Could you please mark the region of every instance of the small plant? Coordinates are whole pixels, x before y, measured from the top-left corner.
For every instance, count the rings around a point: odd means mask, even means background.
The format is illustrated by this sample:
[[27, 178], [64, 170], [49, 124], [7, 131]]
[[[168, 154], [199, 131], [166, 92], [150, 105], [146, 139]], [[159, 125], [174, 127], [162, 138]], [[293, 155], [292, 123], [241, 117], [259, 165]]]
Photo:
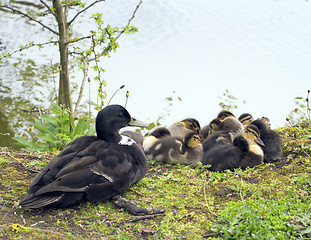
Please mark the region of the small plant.
[[299, 199], [294, 190], [286, 197], [278, 199], [266, 199], [262, 197], [260, 193], [257, 194], [245, 201], [231, 202], [228, 204], [224, 211], [219, 214], [217, 223], [211, 228], [212, 231], [219, 232], [223, 234], [224, 239], [289, 239], [294, 238], [298, 234], [300, 235], [309, 234], [309, 228], [307, 228], [309, 222], [306, 221], [306, 215]]
[[301, 97], [297, 97], [295, 98], [295, 102], [296, 108], [290, 112], [286, 119], [289, 124], [289, 125], [294, 126], [298, 125], [301, 126], [310, 125], [311, 121], [311, 109], [309, 103], [309, 98], [310, 90], [308, 90], [307, 93], [307, 97], [305, 98]]
[[41, 120], [35, 118], [35, 126], [38, 131], [39, 139], [34, 142], [30, 142], [20, 137], [13, 137], [18, 143], [24, 146], [26, 151], [36, 151], [40, 152], [45, 151], [53, 151], [61, 149], [73, 140], [78, 137], [85, 135], [95, 135], [95, 129], [91, 127], [91, 120], [86, 120], [85, 116], [75, 121], [72, 117], [67, 110], [57, 105], [55, 105], [53, 109], [53, 114], [50, 115], [46, 114], [41, 116]]

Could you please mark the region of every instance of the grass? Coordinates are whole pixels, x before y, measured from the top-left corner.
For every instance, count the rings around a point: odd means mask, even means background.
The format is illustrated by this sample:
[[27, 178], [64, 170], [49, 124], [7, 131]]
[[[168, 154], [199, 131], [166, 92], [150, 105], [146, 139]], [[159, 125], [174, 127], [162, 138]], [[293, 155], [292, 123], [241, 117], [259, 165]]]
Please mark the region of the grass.
[[204, 239], [311, 239], [311, 233], [311, 156], [311, 147], [310, 131], [305, 128], [285, 127], [277, 130], [284, 138], [283, 148], [284, 152], [282, 162], [273, 164], [267, 164], [244, 170], [226, 171], [222, 173], [210, 172], [203, 167], [194, 168], [183, 165], [166, 165], [151, 161], [146, 176], [125, 193], [123, 197], [137, 202], [139, 206], [158, 208], [165, 208], [165, 213], [147, 218], [140, 219], [121, 209], [117, 209], [110, 201], [93, 203], [85, 202], [67, 209], [47, 208], [31, 210], [21, 209], [17, 207], [19, 201], [27, 191], [29, 184], [40, 167], [40, 163], [47, 161], [53, 156], [49, 153], [39, 155], [15, 151], [7, 148], [0, 148], [0, 206], [1, 210], [0, 231], [0, 238], [7, 239]]

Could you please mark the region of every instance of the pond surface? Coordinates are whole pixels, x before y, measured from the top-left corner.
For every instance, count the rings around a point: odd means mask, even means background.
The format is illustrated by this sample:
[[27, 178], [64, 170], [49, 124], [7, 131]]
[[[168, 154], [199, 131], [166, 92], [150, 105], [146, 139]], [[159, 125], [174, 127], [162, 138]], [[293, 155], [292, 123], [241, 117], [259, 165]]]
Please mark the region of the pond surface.
[[[196, 117], [203, 126], [214, 118], [220, 110], [219, 103], [226, 100], [222, 96], [228, 88], [230, 94], [237, 98], [233, 103], [239, 107], [233, 111], [237, 117], [244, 112], [250, 112], [255, 118], [263, 116], [269, 117], [274, 128], [286, 125], [285, 117], [295, 108], [294, 97], [306, 97], [307, 90], [311, 88], [311, 1], [285, 0], [281, 1], [271, 0], [251, 1], [241, 0], [235, 1], [221, 0], [217, 1], [203, 0], [157, 1], [145, 0], [138, 11], [133, 23], [139, 30], [137, 34], [124, 36], [119, 40], [120, 48], [110, 58], [102, 59], [101, 64], [107, 70], [103, 76], [107, 83], [106, 89], [108, 96], [107, 101], [123, 83], [126, 87], [113, 98], [113, 103], [125, 104], [125, 91], [130, 90], [130, 96], [127, 107], [130, 113], [141, 120], [153, 122], [162, 116], [161, 122], [164, 126], [187, 117]], [[18, 136], [32, 136], [32, 131], [26, 131], [31, 125], [36, 113], [29, 112], [33, 106], [48, 107], [55, 96], [58, 76], [55, 69], [58, 48], [48, 47], [40, 51], [34, 48], [16, 55], [0, 65], [1, 69], [0, 74], [0, 146], [13, 146], [10, 137], [1, 135], [7, 133]], [[7, 13], [0, 13], [0, 51], [12, 51], [32, 40], [44, 42], [50, 38], [49, 33], [26, 22], [18, 16]], [[124, 26], [127, 22], [138, 2], [137, 0], [109, 0], [92, 10], [102, 10], [106, 23], [114, 26]], [[96, 103], [97, 83], [91, 83], [91, 100]], [[76, 72], [71, 75], [72, 82], [80, 85], [81, 73]], [[81, 31], [88, 32], [87, 18], [80, 18]], [[84, 102], [89, 99], [88, 88], [86, 88]], [[172, 101], [165, 101], [167, 97], [172, 97]], [[75, 102], [77, 93], [72, 96]]]

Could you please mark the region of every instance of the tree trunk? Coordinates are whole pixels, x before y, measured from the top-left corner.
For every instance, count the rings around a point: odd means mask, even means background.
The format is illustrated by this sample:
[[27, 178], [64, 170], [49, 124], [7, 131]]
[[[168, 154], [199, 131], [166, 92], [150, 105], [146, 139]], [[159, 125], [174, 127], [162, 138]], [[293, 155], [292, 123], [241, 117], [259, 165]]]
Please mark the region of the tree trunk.
[[72, 115], [72, 101], [71, 97], [69, 77], [68, 68], [68, 40], [67, 17], [67, 12], [66, 8], [63, 12], [63, 7], [60, 0], [53, 0], [53, 6], [55, 10], [55, 16], [58, 24], [59, 30], [59, 42], [58, 40], [60, 55], [60, 66], [59, 85], [58, 104], [65, 106], [69, 110]]

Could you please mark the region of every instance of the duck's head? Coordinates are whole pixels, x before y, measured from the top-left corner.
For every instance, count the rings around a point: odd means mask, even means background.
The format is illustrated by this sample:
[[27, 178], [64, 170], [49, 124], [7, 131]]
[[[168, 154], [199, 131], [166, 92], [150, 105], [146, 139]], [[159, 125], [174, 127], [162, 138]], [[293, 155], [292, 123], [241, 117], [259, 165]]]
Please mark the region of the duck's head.
[[238, 119], [243, 125], [244, 126], [246, 126], [252, 123], [254, 120], [251, 114], [247, 113], [243, 113], [243, 115], [242, 113]]
[[116, 138], [121, 138], [118, 133], [118, 130], [124, 127], [129, 126], [146, 127], [146, 124], [130, 116], [130, 115], [127, 110], [123, 107], [119, 105], [110, 105], [99, 111], [97, 116], [96, 119], [95, 127], [96, 127], [97, 136], [99, 139], [107, 141], [112, 140], [119, 140], [114, 138], [118, 137]]
[[260, 132], [258, 128], [255, 125], [251, 124], [244, 129], [244, 130], [242, 134], [243, 137], [257, 143], [257, 144], [262, 146], [264, 147], [265, 145], [261, 139], [260, 138]]
[[229, 111], [225, 110], [222, 111], [218, 113], [220, 114], [217, 115], [217, 119], [222, 120], [223, 120], [228, 117], [235, 117], [235, 115]]
[[187, 147], [191, 147], [190, 148], [199, 145], [197, 144], [201, 144], [201, 139], [199, 135], [200, 134], [194, 133], [196, 132], [192, 132], [187, 134], [186, 135], [184, 139], [184, 143]]
[[191, 130], [196, 133], [199, 133], [201, 128], [199, 123], [198, 120], [197, 120], [193, 118], [187, 118], [181, 121], [181, 122], [186, 128]]
[[164, 137], [170, 136], [171, 135], [168, 129], [164, 127], [159, 127], [155, 129], [149, 134], [149, 136], [153, 136], [158, 139]]

